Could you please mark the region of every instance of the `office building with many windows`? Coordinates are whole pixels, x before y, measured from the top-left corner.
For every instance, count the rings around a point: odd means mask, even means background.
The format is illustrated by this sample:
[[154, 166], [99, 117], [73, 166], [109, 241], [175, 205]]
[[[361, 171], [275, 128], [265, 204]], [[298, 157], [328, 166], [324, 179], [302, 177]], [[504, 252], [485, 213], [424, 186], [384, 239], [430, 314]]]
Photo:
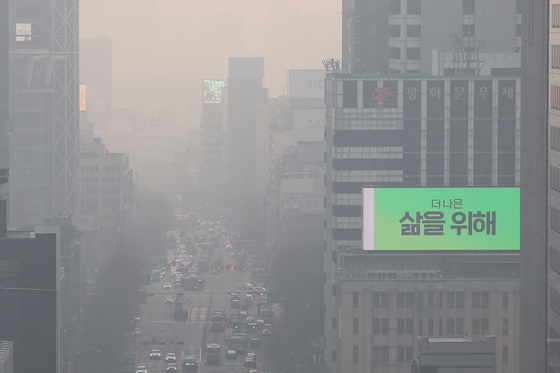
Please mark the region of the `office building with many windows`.
[[[447, 359], [447, 367], [452, 365], [459, 369], [476, 368], [478, 372], [519, 372], [519, 253], [510, 252], [497, 254], [481, 253], [437, 253], [411, 254], [377, 253], [366, 256], [354, 250], [348, 250], [338, 255], [338, 266], [342, 269], [337, 274], [336, 299], [336, 316], [331, 319], [332, 328], [336, 330], [337, 372], [351, 372], [408, 373], [422, 346], [420, 337], [486, 340], [489, 335], [495, 336], [490, 355], [484, 354], [475, 363], [464, 358], [469, 350], [462, 351], [463, 360], [459, 353], [453, 361]], [[420, 363], [428, 362], [426, 353]]]
[[[325, 127], [326, 147], [326, 170], [325, 263], [325, 338], [326, 342], [325, 361], [334, 370], [337, 363], [337, 332], [331, 321], [340, 317], [337, 311], [337, 256], [343, 250], [362, 247], [362, 187], [374, 185], [378, 187], [519, 187], [520, 177], [520, 154], [519, 150], [520, 132], [519, 112], [520, 102], [520, 79], [516, 77], [494, 76], [435, 76], [416, 74], [380, 77], [349, 74], [329, 74], [326, 78], [326, 123]], [[366, 261], [368, 254], [361, 254]]]

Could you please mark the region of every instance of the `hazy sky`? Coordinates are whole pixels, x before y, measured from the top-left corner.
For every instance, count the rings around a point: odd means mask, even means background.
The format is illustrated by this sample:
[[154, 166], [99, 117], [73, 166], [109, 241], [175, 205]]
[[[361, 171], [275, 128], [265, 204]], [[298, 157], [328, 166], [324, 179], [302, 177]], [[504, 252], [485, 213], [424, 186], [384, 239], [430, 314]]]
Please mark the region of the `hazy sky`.
[[107, 36], [113, 40], [113, 80], [166, 78], [195, 79], [227, 78], [227, 58], [243, 56], [250, 57], [261, 56], [265, 57], [265, 74], [264, 85], [270, 89], [269, 94], [272, 98], [285, 92], [286, 69], [322, 69], [321, 59], [330, 57], [341, 58], [341, 0], [225, 0], [203, 1], [175, 0], [80, 0], [80, 38]]

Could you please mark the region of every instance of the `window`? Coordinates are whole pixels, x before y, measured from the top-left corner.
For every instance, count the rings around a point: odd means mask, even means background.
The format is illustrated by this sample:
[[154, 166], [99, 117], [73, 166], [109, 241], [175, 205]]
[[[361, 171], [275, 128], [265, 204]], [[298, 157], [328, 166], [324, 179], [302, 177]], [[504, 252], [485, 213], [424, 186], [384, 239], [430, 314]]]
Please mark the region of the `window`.
[[475, 308], [479, 308], [480, 306], [480, 293], [478, 292], [473, 292], [472, 295], [472, 307]]
[[474, 14], [475, 12], [475, 0], [463, 0], [463, 14]]
[[401, 318], [397, 319], [397, 334], [405, 334], [405, 320], [404, 318]]
[[521, 37], [522, 33], [522, 26], [521, 24], [517, 24], [516, 27], [516, 37]]
[[400, 47], [389, 47], [389, 58], [392, 59], [400, 60]]
[[413, 347], [409, 347], [411, 346], [407, 347], [406, 348], [406, 362], [409, 363], [414, 359], [413, 352]]
[[[551, 109], [560, 110], [560, 86], [552, 85], [550, 85], [550, 99], [549, 97], [550, 103], [550, 107]], [[553, 138], [552, 141], [555, 141], [555, 138]], [[553, 150], [556, 147], [552, 146]], [[554, 128], [556, 127], [551, 127]]]
[[380, 348], [378, 347], [373, 347], [372, 352], [372, 362], [376, 363], [380, 362]]
[[447, 319], [447, 334], [450, 335], [454, 335], [455, 333], [455, 320], [453, 319]]
[[336, 284], [332, 284], [332, 292], [333, 296], [337, 296], [337, 289]]
[[378, 318], [374, 318], [373, 321], [373, 334], [380, 334], [380, 319]]
[[421, 48], [419, 47], [410, 47], [408, 48], [407, 49], [407, 60], [420, 60], [421, 58]]
[[508, 308], [509, 302], [509, 293], [504, 291], [502, 297], [502, 307], [504, 308]]
[[418, 307], [421, 308], [423, 307], [423, 293], [419, 292], [418, 295]]
[[358, 346], [353, 346], [352, 358], [353, 362], [354, 363], [358, 363]]
[[358, 292], [353, 292], [353, 306], [354, 308], [358, 307], [359, 303]]
[[481, 327], [481, 334], [488, 334], [490, 333], [489, 326], [489, 319], [487, 318], [482, 318], [480, 323]]
[[400, 363], [404, 363], [405, 361], [405, 347], [398, 346], [397, 349], [397, 362]]
[[337, 328], [337, 319], [334, 317], [332, 317], [332, 328], [335, 329]]
[[488, 308], [489, 306], [489, 293], [487, 292], [482, 292], [481, 295], [481, 307], [484, 308]]
[[462, 28], [463, 33], [463, 37], [474, 37], [475, 35], [475, 25], [473, 24], [464, 24]]
[[399, 25], [389, 25], [389, 37], [400, 37], [401, 35], [401, 26]]
[[447, 307], [450, 308], [454, 308], [455, 306], [455, 293], [453, 292], [447, 292]]
[[503, 320], [502, 318], [502, 334], [504, 335], [508, 335], [509, 329], [509, 322], [508, 318], [504, 318]]
[[455, 294], [456, 300], [456, 304], [454, 305], [458, 308], [462, 308], [463, 307], [464, 299], [464, 293], [462, 292], [458, 292]]
[[508, 363], [508, 346], [502, 346], [502, 363]]
[[389, 293], [387, 292], [382, 292], [381, 295], [381, 307], [386, 308], [390, 307], [389, 306]]
[[335, 362], [336, 362], [337, 358], [337, 354], [336, 351], [333, 350], [332, 353], [332, 361]]
[[429, 292], [428, 295], [428, 308], [433, 308], [434, 306], [434, 294], [433, 292]]
[[421, 13], [421, 0], [407, 0], [407, 14], [410, 15], [420, 15]]
[[389, 3], [389, 14], [392, 15], [400, 15], [401, 13], [401, 0], [391, 0]]
[[478, 318], [473, 318], [472, 321], [472, 333], [473, 335], [477, 335], [480, 334], [480, 319]]
[[373, 303], [373, 307], [380, 307], [380, 293], [378, 292], [374, 292], [372, 293]]
[[443, 335], [443, 319], [439, 319], [439, 335]]
[[414, 326], [413, 328], [414, 323], [412, 318], [407, 318], [406, 321], [406, 334], [414, 334]]
[[[551, 14], [551, 27], [556, 28], [560, 27], [560, 4], [554, 4], [556, 5], [552, 5]], [[521, 7], [520, 2], [522, 0], [518, 0], [518, 14], [520, 14], [521, 13], [520, 8]]]
[[441, 292], [439, 292], [439, 307], [442, 308], [443, 308], [443, 293]]
[[456, 319], [455, 326], [456, 335], [457, 334], [464, 335], [464, 331], [463, 320], [461, 317], [460, 319]]
[[381, 334], [389, 334], [389, 319], [387, 318], [383, 318], [385, 319], [381, 319]]
[[381, 347], [380, 351], [381, 353], [381, 362], [383, 363], [387, 363], [389, 360], [389, 347], [385, 346], [386, 347]]
[[405, 305], [405, 292], [398, 292], [397, 295], [397, 307], [399, 308], [403, 308]]
[[550, 67], [554, 69], [560, 69], [560, 45], [551, 45], [550, 57], [551, 59], [550, 63]]
[[434, 320], [432, 319], [428, 319], [428, 334], [429, 336], [434, 335]]
[[358, 318], [353, 318], [353, 334], [358, 334], [359, 326]]
[[424, 320], [420, 319], [418, 321], [418, 332], [419, 336], [422, 336], [423, 334], [423, 321]]
[[409, 308], [413, 308], [414, 306], [414, 293], [412, 292], [406, 292], [406, 307]]
[[407, 37], [421, 37], [421, 25], [407, 25]]

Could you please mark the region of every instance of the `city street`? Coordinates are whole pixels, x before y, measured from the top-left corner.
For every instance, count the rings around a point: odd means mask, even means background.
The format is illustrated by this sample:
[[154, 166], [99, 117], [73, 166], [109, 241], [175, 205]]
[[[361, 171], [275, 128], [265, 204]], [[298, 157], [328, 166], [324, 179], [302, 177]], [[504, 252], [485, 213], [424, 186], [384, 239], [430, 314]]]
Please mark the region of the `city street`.
[[[250, 282], [251, 271], [249, 266], [247, 271], [229, 270], [222, 270], [220, 274], [203, 273], [206, 283], [205, 291], [188, 291], [181, 289], [163, 290], [163, 284], [167, 282], [174, 284], [175, 278], [170, 276], [170, 271], [159, 281], [154, 281], [148, 286], [143, 287], [148, 295], [146, 304], [140, 304], [139, 313], [141, 320], [137, 325], [142, 335], [130, 338], [129, 354], [136, 356], [136, 366], [145, 365], [149, 373], [164, 373], [167, 366], [165, 359], [166, 354], [172, 352], [176, 354], [178, 368], [182, 359], [187, 356], [194, 356], [197, 360], [199, 367], [199, 372], [245, 372], [249, 369], [243, 366], [245, 355], [240, 355], [235, 359], [226, 359], [228, 344], [225, 340], [232, 334], [227, 326], [225, 332], [212, 332], [208, 318], [214, 310], [224, 310], [228, 318], [238, 311], [230, 309], [230, 296], [227, 291], [238, 291], [238, 285], [245, 282]], [[165, 297], [170, 296], [175, 300], [178, 293], [183, 293], [186, 300], [186, 307], [189, 311], [189, 321], [179, 323], [174, 320], [174, 304], [164, 304]], [[221, 364], [206, 365], [205, 353], [203, 344], [217, 343], [222, 347]], [[228, 258], [232, 251], [222, 248], [214, 250], [213, 262], [221, 253], [221, 258]], [[159, 349], [161, 353], [161, 359], [157, 360], [148, 359], [152, 349]], [[256, 318], [257, 314], [256, 305], [249, 309], [248, 315]], [[257, 350], [257, 354], [258, 370], [262, 364], [262, 354]], [[248, 334], [248, 339], [257, 338], [259, 334]], [[195, 265], [198, 261], [199, 251], [194, 261]], [[156, 344], [152, 343], [155, 336]], [[224, 259], [224, 265], [229, 262]]]

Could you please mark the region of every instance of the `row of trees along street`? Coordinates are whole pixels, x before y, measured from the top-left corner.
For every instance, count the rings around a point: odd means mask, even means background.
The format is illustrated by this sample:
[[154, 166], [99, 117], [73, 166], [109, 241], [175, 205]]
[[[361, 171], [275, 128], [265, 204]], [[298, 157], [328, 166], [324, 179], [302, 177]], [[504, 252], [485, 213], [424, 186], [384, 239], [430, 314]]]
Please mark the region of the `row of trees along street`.
[[164, 236], [172, 225], [173, 209], [171, 203], [152, 193], [144, 191], [138, 194], [138, 218], [136, 222], [132, 223], [126, 236], [122, 236], [118, 243], [116, 249], [100, 267], [91, 301], [87, 303], [85, 307], [83, 327], [80, 334], [80, 346], [76, 346], [78, 356], [76, 366], [78, 373], [93, 373], [113, 371], [116, 363], [123, 356], [126, 332], [130, 332], [131, 310], [136, 301], [136, 293], [141, 280], [144, 264], [144, 257], [151, 256], [165, 256]]
[[313, 362], [320, 360], [323, 350], [323, 323], [324, 319], [323, 282], [323, 250], [308, 243], [303, 245], [292, 244], [279, 248], [272, 262], [273, 279], [278, 285], [281, 298], [280, 305], [281, 313], [279, 319], [274, 323], [272, 337], [264, 343], [264, 352], [268, 361], [274, 368], [288, 372], [319, 372], [319, 365]]

